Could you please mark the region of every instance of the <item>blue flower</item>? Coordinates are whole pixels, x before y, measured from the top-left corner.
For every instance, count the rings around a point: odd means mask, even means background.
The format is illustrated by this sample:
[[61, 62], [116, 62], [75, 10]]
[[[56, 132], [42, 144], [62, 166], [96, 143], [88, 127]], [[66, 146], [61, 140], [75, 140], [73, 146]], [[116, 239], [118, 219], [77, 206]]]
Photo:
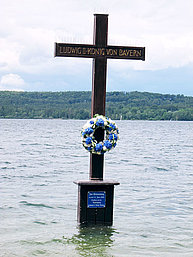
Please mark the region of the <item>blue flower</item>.
[[102, 144], [98, 143], [97, 145], [96, 143], [95, 150], [95, 151], [100, 152], [103, 148]]
[[110, 133], [109, 138], [110, 141], [114, 139], [113, 134], [111, 134]]
[[103, 127], [104, 125], [104, 123], [103, 118], [102, 120], [101, 118], [97, 120], [96, 125], [96, 126], [100, 126]]
[[94, 124], [94, 121], [92, 120], [91, 119], [90, 124]]
[[107, 128], [109, 132], [110, 131], [113, 129], [110, 127]]
[[85, 128], [85, 132], [84, 130], [85, 134], [91, 135], [89, 134], [93, 133], [93, 129], [90, 127], [86, 129]]
[[86, 143], [88, 145], [92, 143], [92, 139], [93, 138], [89, 137], [88, 138], [87, 137], [85, 141]]
[[112, 141], [113, 140], [117, 141], [118, 137], [116, 134], [110, 134], [109, 136], [109, 140]]
[[107, 139], [104, 143], [104, 145], [107, 149], [111, 149], [112, 147], [112, 143], [109, 141]]
[[109, 125], [113, 130], [117, 128], [116, 127], [114, 124], [110, 123]]
[[92, 147], [87, 147], [87, 150], [90, 151], [92, 150]]
[[118, 137], [115, 133], [114, 136], [114, 140], [117, 141]]

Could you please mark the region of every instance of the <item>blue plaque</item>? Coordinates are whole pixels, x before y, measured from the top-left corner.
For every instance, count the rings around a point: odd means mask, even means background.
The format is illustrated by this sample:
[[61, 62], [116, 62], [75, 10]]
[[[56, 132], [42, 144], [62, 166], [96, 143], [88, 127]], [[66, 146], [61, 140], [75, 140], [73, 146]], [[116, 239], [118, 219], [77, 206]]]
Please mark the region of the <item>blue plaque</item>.
[[104, 191], [89, 191], [88, 194], [88, 198], [87, 207], [90, 208], [105, 208], [106, 204], [106, 192]]

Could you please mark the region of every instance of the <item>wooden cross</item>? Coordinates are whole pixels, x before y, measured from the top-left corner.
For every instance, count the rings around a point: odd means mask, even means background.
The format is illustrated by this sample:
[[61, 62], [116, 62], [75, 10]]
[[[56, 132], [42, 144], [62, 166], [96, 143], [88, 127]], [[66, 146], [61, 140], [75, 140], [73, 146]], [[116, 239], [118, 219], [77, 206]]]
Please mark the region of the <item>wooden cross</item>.
[[[76, 57], [93, 58], [92, 86], [92, 99], [91, 114], [92, 118], [95, 114], [105, 115], [106, 84], [107, 58], [117, 59], [145, 60], [145, 48], [143, 47], [111, 46], [107, 44], [108, 32], [108, 15], [104, 14], [94, 14], [94, 41], [93, 45], [83, 44], [75, 44], [55, 43], [55, 57]], [[90, 159], [90, 180], [103, 180], [104, 155], [91, 154]], [[94, 137], [98, 137], [99, 141], [104, 138], [104, 132], [99, 131], [98, 135]]]

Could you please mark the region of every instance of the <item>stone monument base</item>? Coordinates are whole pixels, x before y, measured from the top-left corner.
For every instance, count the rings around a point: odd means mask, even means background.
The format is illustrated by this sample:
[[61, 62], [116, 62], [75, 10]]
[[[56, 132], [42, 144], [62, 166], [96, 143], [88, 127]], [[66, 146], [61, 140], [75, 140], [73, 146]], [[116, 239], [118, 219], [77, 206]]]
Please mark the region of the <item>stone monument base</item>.
[[78, 207], [77, 216], [79, 224], [92, 225], [98, 225], [96, 224], [105, 225], [112, 225], [113, 221], [113, 202], [114, 190], [114, 186], [120, 184], [119, 182], [112, 180], [84, 180], [86, 181], [80, 180], [82, 181], [74, 181], [74, 183], [78, 185]]

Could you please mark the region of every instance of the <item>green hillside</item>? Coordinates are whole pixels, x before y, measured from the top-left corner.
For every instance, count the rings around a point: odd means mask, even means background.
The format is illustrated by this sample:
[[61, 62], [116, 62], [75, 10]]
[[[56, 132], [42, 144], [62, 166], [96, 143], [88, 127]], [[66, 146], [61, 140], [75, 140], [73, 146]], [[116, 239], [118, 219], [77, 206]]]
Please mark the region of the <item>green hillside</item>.
[[[38, 118], [51, 118], [74, 119], [90, 119], [91, 99], [91, 92], [85, 91], [50, 92], [20, 92], [0, 91], [0, 118], [31, 118], [29, 119]], [[145, 120], [178, 120], [193, 121], [193, 97], [189, 97], [182, 95], [161, 94], [144, 92], [108, 92], [106, 99], [106, 115], [114, 119]]]

